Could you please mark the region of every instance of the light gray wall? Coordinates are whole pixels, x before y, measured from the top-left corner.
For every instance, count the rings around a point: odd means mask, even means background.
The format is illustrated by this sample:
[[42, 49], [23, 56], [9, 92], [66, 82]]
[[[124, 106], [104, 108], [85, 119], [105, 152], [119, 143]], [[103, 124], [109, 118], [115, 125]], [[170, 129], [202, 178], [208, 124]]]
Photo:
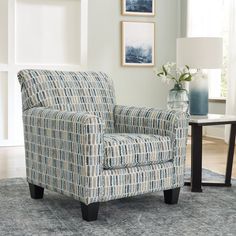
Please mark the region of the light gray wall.
[[89, 2], [88, 37], [88, 68], [91, 70], [99, 70], [109, 73], [114, 82], [116, 91], [117, 101], [118, 104], [142, 106], [165, 108], [167, 95], [169, 88], [156, 79], [154, 77], [153, 68], [145, 68], [135, 67], [129, 68], [125, 67], [121, 67], [121, 30], [120, 21], [154, 21], [156, 24], [156, 64], [160, 65], [169, 61], [175, 61], [176, 47], [176, 38], [179, 32], [179, 15], [178, 10], [179, 8], [177, 0], [157, 0], [157, 13], [155, 17], [143, 17], [121, 16], [121, 0], [90, 0]]
[[182, 37], [186, 37], [187, 35], [187, 16], [188, 18], [187, 12], [188, 4], [188, 0], [179, 0], [180, 2], [180, 7], [179, 11], [180, 17], [179, 15], [180, 23], [180, 36]]
[[226, 110], [225, 112], [225, 105], [226, 107], [225, 103], [209, 102], [209, 113], [220, 114], [225, 114]]

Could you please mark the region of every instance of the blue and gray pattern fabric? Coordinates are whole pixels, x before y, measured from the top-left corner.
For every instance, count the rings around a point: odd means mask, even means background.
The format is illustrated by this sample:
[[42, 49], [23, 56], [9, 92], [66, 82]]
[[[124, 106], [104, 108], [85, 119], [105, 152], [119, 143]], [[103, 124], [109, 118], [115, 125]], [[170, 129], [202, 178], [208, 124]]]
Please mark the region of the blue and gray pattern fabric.
[[87, 204], [141, 194], [161, 190], [170, 189], [183, 186], [184, 169], [185, 161], [188, 123], [188, 115], [182, 112], [120, 106], [116, 105], [113, 84], [106, 74], [99, 72], [68, 72], [33, 70], [22, 70], [18, 75], [21, 86], [22, 93], [26, 164], [28, 182], [75, 198]]
[[150, 135], [145, 134], [125, 133], [116, 133], [112, 134], [104, 134], [104, 169], [110, 169], [121, 168], [138, 166], [145, 165], [158, 164], [166, 162], [172, 159], [171, 152], [172, 151], [171, 146], [170, 138], [168, 136]]
[[35, 107], [45, 107], [57, 110], [78, 112], [88, 112], [100, 117], [105, 123], [105, 131], [110, 133], [114, 131], [114, 121], [113, 114], [115, 103], [115, 96], [112, 82], [105, 73], [85, 72], [81, 73], [71, 72], [43, 71], [31, 70], [26, 70], [19, 73], [18, 76], [22, 89], [23, 111]]

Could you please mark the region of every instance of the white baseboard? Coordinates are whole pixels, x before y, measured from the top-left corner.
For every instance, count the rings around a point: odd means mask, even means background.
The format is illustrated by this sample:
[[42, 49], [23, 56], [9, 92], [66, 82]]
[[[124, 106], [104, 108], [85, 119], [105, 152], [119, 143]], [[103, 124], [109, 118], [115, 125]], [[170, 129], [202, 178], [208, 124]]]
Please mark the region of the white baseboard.
[[[225, 138], [225, 126], [223, 125], [219, 126], [207, 126], [203, 127], [203, 136], [219, 139], [220, 139], [224, 140]], [[188, 133], [189, 136], [191, 136], [191, 126], [189, 126]]]
[[224, 140], [225, 138], [225, 126], [223, 125], [221, 126], [209, 126], [204, 128], [206, 129], [205, 136], [215, 138]]
[[13, 147], [24, 146], [24, 142], [22, 141], [17, 141], [5, 140], [1, 140], [0, 143], [0, 147]]

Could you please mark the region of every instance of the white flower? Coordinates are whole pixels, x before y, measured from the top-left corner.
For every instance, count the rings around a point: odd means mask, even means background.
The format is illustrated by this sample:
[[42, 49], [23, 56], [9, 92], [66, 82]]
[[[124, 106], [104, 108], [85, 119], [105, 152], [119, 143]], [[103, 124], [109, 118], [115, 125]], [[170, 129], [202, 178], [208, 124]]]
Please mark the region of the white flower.
[[163, 75], [160, 75], [161, 81], [164, 83], [169, 85], [170, 84], [170, 80], [167, 76]]
[[[154, 71], [156, 75], [156, 77], [160, 78], [162, 82], [167, 84], [174, 83], [184, 83], [186, 80], [189, 81], [191, 80], [191, 74], [194, 74], [190, 72], [187, 66], [186, 66], [183, 68], [177, 68], [177, 67], [176, 63], [170, 62], [168, 62], [160, 67], [159, 69], [154, 69]], [[189, 77], [187, 76], [188, 74], [189, 76]]]
[[159, 71], [158, 68], [154, 68], [153, 70], [156, 75], [159, 73], [160, 73], [160, 69]]
[[169, 62], [164, 65], [164, 66], [168, 74], [175, 75], [176, 73], [176, 63], [171, 63]]
[[183, 73], [181, 69], [177, 68], [176, 67], [176, 72], [179, 77], [182, 73]]

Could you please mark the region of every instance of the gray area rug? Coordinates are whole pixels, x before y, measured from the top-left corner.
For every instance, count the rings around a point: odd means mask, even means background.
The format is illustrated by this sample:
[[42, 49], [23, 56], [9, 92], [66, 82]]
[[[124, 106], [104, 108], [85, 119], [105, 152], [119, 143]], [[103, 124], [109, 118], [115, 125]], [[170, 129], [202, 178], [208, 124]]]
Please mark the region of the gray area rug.
[[[97, 235], [101, 236], [110, 235], [171, 235], [202, 235], [206, 236], [211, 235], [236, 235], [236, 180], [232, 180], [233, 186], [229, 188], [203, 187], [203, 193], [191, 193], [189, 187], [184, 187], [181, 191], [180, 197], [178, 205], [166, 205], [163, 200], [163, 193], [161, 192], [102, 203], [101, 202], [98, 221], [88, 223], [82, 220], [79, 202], [72, 199], [49, 191], [45, 191], [45, 195], [43, 200], [32, 200], [29, 195], [27, 182], [23, 178], [14, 179], [0, 180], [0, 236], [13, 235], [17, 236], [46, 235], [64, 236], [71, 235]], [[223, 181], [223, 177], [210, 171], [204, 170], [204, 178], [212, 179], [217, 178]]]

